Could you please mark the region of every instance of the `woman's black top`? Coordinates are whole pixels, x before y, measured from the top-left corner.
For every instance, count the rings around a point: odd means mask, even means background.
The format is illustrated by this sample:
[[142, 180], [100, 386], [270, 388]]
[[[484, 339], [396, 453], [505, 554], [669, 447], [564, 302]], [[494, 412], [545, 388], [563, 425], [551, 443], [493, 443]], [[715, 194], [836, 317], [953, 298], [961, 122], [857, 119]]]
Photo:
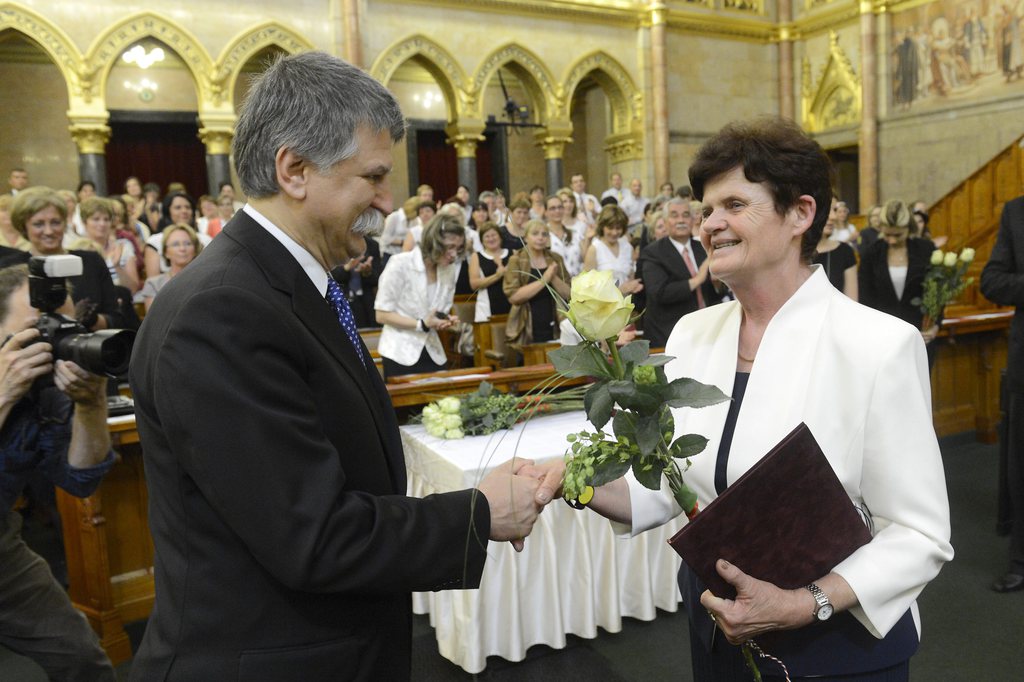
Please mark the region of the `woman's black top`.
[[[491, 315], [505, 314], [509, 313], [511, 306], [503, 290], [503, 280], [499, 278], [498, 280], [487, 287], [486, 289], [490, 305], [490, 309]], [[478, 257], [481, 273], [485, 277], [489, 277], [495, 274], [497, 270], [497, 264], [495, 261], [481, 253]], [[508, 251], [502, 260], [502, 263], [507, 266], [512, 253]]]
[[[555, 318], [554, 301], [549, 289], [545, 287], [529, 301], [531, 314], [532, 334], [532, 342], [537, 343], [549, 342], [554, 339]], [[537, 281], [544, 275], [542, 270], [535, 268], [531, 268], [531, 274]]]
[[813, 263], [822, 265], [830, 282], [841, 292], [845, 292], [845, 273], [848, 268], [856, 266], [857, 262], [855, 253], [852, 247], [848, 244], [840, 242], [837, 248], [821, 253], [816, 252], [813, 259]]

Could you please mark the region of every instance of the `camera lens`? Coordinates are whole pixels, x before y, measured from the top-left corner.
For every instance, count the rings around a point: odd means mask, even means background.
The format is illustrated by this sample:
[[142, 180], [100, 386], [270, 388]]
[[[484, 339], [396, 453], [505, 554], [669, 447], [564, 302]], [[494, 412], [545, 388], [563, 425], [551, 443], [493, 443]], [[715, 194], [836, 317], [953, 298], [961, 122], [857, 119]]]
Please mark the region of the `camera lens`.
[[111, 376], [123, 375], [128, 369], [135, 336], [135, 332], [130, 330], [103, 330], [94, 333], [78, 334], [70, 334], [57, 341], [54, 354], [58, 358], [74, 362], [89, 372]]

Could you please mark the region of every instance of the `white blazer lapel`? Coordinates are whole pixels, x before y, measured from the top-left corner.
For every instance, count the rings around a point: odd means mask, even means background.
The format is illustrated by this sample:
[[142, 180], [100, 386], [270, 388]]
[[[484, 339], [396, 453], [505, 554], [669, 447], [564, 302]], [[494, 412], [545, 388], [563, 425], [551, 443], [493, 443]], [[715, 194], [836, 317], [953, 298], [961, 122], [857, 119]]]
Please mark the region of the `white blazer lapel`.
[[810, 277], [779, 310], [770, 322], [761, 341], [751, 372], [732, 443], [728, 471], [728, 482], [733, 482], [763, 456], [804, 419], [812, 393], [809, 388], [816, 369], [822, 365], [817, 360], [820, 335], [825, 326], [821, 321], [828, 312], [830, 297], [822, 294], [822, 285], [832, 286], [817, 267]]

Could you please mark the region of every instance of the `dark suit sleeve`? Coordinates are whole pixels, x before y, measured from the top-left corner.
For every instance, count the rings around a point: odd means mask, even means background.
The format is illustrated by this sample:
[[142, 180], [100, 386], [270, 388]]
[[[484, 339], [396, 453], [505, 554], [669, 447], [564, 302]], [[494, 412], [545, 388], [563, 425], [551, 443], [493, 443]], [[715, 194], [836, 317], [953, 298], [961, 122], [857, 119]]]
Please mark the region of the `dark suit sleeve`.
[[678, 304], [695, 298], [695, 291], [690, 289], [689, 282], [689, 277], [681, 260], [679, 264], [683, 271], [674, 271], [665, 259], [665, 249], [658, 250], [658, 243], [654, 242], [640, 254], [640, 260], [644, 261], [642, 268], [644, 289], [647, 295], [647, 301], [662, 305]]
[[[220, 286], [198, 292], [184, 304], [162, 339], [153, 377], [155, 412], [178, 462], [214, 511], [269, 573], [292, 590], [365, 594], [477, 586], [482, 569], [489, 533], [489, 508], [485, 498], [471, 490], [420, 498], [365, 492], [366, 471], [380, 471], [383, 445], [377, 437], [372, 417], [355, 385], [334, 385], [348, 378], [339, 367], [327, 367], [301, 339], [310, 334], [297, 318], [280, 320], [280, 310], [254, 292], [240, 287]], [[327, 424], [353, 436], [343, 452], [326, 435]], [[338, 396], [338, 400], [318, 402], [313, 394]]]
[[1018, 260], [1018, 256], [1024, 255], [1024, 243], [1020, 242], [1024, 234], [1024, 199], [1017, 199], [1006, 204], [1002, 213], [1000, 227], [994, 248], [982, 272], [980, 284], [982, 294], [991, 301], [1003, 305], [1024, 306], [1024, 274], [1019, 265], [1024, 259]]

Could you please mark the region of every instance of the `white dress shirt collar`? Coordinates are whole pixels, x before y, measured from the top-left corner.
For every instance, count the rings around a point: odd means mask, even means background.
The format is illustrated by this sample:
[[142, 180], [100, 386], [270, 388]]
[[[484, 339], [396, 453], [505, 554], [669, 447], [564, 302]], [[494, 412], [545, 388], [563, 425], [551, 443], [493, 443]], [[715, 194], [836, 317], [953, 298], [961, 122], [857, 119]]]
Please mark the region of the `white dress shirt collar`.
[[328, 273], [323, 267], [309, 252], [263, 215], [250, 204], [246, 204], [242, 210], [247, 214], [284, 246], [303, 269], [320, 294], [326, 297], [328, 279]]
[[681, 256], [686, 252], [689, 252], [691, 258], [695, 257], [688, 239], [686, 242], [682, 242], [670, 237], [669, 239]]

